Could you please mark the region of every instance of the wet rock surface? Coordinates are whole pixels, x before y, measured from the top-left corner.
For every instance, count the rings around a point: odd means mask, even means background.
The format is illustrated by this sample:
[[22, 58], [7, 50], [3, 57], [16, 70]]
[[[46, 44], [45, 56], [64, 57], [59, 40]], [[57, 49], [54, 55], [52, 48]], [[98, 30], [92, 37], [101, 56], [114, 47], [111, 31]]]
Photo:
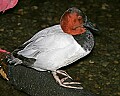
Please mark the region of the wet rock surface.
[[25, 92], [31, 96], [96, 96], [93, 93], [89, 92], [84, 89], [85, 90], [77, 89], [72, 89], [60, 87], [56, 82], [54, 78], [51, 73], [52, 72], [40, 72], [30, 68], [28, 68], [24, 66], [19, 65], [17, 66], [10, 66], [9, 69], [9, 79], [10, 79], [9, 83], [11, 84], [17, 89]]
[[[120, 96], [120, 42], [120, 5], [120, 1], [118, 0], [110, 1], [106, 0], [102, 1], [90, 0], [85, 1], [83, 0], [51, 0], [53, 1], [45, 0], [27, 0], [29, 1], [20, 0], [16, 7], [7, 11], [3, 14], [0, 14], [0, 47], [9, 51], [12, 51], [31, 37], [37, 32], [45, 28], [59, 23], [59, 20], [64, 11], [70, 7], [74, 6], [83, 10], [91, 21], [93, 21], [97, 24], [100, 29], [100, 33], [98, 34], [94, 34], [95, 40], [95, 46], [93, 51], [86, 57], [76, 62], [70, 66], [63, 68], [64, 69], [76, 80], [81, 82], [85, 89], [86, 89], [96, 94], [98, 94], [98, 96]], [[0, 77], [0, 92], [1, 96], [26, 96], [28, 95], [20, 91], [18, 91], [11, 86], [4, 80]]]

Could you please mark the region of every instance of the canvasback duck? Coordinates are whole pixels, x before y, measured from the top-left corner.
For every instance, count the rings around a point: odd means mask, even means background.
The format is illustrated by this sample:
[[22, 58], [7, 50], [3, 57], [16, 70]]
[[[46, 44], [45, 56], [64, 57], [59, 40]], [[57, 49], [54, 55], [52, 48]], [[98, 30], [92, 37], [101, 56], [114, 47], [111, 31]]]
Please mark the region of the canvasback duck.
[[[90, 32], [94, 31], [98, 31], [93, 24], [89, 21], [88, 20], [86, 15], [80, 10], [74, 7], [72, 7], [65, 11], [61, 18], [60, 23], [59, 25], [55, 25], [51, 27], [46, 28], [42, 30], [35, 34], [32, 38], [27, 41], [12, 53], [15, 58], [12, 62], [18, 61], [15, 64], [15, 65], [20, 64], [22, 64], [28, 67], [34, 68], [35, 69], [39, 71], [47, 71], [52, 73], [55, 79], [60, 85], [61, 86], [68, 88], [82, 89], [84, 88], [80, 86], [72, 86], [75, 85], [79, 85], [82, 83], [78, 82], [74, 82], [72, 81], [68, 82], [67, 79], [73, 79], [64, 71], [59, 69], [65, 66], [69, 65], [78, 60], [81, 58], [82, 58], [90, 53], [94, 46], [94, 41], [93, 34]], [[61, 74], [63, 78], [60, 77]]]

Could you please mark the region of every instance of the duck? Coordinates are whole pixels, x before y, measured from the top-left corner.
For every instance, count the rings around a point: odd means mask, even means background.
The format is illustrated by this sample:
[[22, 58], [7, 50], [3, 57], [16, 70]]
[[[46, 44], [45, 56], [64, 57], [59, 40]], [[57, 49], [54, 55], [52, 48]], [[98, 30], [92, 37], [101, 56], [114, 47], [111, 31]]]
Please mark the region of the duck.
[[[13, 63], [15, 67], [16, 66], [19, 64], [32, 68], [39, 71], [46, 71], [51, 73], [56, 81], [59, 85], [66, 88], [83, 89], [80, 82], [74, 82], [72, 78], [68, 73], [63, 70], [60, 69], [64, 67], [65, 67], [82, 58], [89, 54], [92, 50], [94, 46], [94, 38], [92, 32], [96, 32], [99, 31], [87, 18], [83, 11], [75, 7], [74, 7], [67, 9], [61, 17], [60, 22], [60, 24], [49, 27], [42, 30], [37, 33], [30, 39], [23, 44], [12, 52], [12, 58], [13, 58], [10, 62], [12, 65]], [[67, 80], [70, 79], [70, 81]]]

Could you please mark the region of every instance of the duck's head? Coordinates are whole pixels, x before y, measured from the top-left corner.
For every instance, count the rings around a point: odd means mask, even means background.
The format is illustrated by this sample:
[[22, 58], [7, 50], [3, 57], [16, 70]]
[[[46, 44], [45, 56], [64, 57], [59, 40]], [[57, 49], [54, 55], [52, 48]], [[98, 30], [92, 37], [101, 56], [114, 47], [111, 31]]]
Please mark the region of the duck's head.
[[66, 11], [65, 11], [61, 18], [60, 23], [62, 30], [66, 33], [73, 35], [84, 34], [82, 33], [86, 32], [86, 29], [90, 30], [91, 32], [91, 30], [94, 31], [98, 31], [98, 29], [96, 29], [94, 25], [90, 22], [88, 20], [86, 15], [80, 10], [74, 7], [71, 8], [70, 8]]

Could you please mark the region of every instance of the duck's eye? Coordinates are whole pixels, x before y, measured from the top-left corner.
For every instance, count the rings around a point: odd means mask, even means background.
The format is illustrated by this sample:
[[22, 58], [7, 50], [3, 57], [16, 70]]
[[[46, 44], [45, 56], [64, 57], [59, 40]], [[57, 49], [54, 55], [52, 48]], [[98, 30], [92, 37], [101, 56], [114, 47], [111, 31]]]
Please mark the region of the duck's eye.
[[78, 16], [78, 20], [82, 19], [82, 16]]

